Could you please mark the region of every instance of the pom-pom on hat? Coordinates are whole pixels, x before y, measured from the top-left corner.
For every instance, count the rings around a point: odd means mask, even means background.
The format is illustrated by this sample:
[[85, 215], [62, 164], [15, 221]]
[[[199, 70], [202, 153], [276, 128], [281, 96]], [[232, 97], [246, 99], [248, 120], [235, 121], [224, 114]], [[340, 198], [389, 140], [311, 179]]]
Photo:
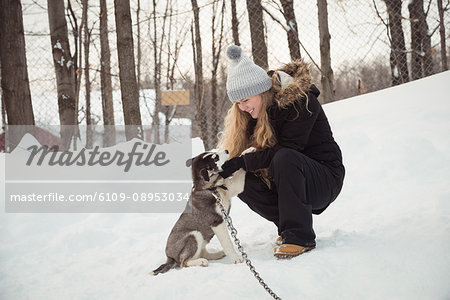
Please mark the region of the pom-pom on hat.
[[228, 73], [226, 86], [229, 99], [233, 102], [252, 96], [262, 93], [270, 89], [272, 85], [271, 80], [265, 71], [260, 67], [253, 63], [251, 59], [242, 53], [242, 48], [236, 45], [232, 45], [227, 48], [227, 56], [230, 60], [230, 64], [228, 68]]

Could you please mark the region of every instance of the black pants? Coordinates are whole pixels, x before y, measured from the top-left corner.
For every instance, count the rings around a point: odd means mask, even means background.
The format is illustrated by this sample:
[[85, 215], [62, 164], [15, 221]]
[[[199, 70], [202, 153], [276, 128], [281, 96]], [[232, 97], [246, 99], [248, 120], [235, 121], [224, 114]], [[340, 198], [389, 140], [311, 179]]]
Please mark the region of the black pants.
[[269, 167], [269, 176], [273, 180], [271, 189], [258, 177], [251, 172], [247, 172], [244, 191], [237, 196], [242, 200], [254, 211], [275, 224], [278, 228], [278, 232], [283, 238], [283, 243], [311, 246], [315, 245], [315, 234], [313, 228], [312, 213], [322, 212], [334, 199], [337, 195], [332, 191], [340, 190], [333, 175], [327, 167], [295, 150], [284, 148], [276, 152]]

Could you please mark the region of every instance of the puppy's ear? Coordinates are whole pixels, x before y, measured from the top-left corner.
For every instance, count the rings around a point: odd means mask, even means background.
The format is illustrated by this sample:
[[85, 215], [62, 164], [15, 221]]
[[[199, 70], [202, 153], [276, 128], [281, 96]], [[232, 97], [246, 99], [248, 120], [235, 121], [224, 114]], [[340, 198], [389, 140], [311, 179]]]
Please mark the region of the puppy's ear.
[[203, 178], [205, 181], [209, 181], [210, 179], [208, 172], [206, 169], [202, 169], [200, 172], [200, 174]]
[[189, 159], [186, 161], [186, 167], [191, 167], [192, 165], [192, 159], [193, 158]]

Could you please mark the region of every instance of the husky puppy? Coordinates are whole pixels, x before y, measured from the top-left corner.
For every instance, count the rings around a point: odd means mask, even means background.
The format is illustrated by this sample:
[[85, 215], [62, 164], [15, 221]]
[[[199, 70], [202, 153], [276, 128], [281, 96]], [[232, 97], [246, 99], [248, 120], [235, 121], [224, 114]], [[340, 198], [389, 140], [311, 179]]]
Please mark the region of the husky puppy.
[[[220, 259], [226, 255], [234, 265], [243, 261], [236, 253], [228, 232], [223, 216], [216, 199], [213, 195], [213, 191], [218, 191], [225, 209], [229, 212], [232, 198], [243, 191], [245, 182], [245, 172], [242, 168], [225, 180], [219, 174], [222, 165], [229, 158], [228, 151], [218, 152], [205, 152], [187, 161], [186, 165], [192, 169], [193, 188], [186, 208], [174, 226], [168, 238], [165, 251], [167, 258], [166, 262], [149, 274], [154, 275], [166, 272], [174, 267], [207, 266], [209, 260], [215, 260]], [[205, 247], [216, 234], [224, 251], [209, 253]]]

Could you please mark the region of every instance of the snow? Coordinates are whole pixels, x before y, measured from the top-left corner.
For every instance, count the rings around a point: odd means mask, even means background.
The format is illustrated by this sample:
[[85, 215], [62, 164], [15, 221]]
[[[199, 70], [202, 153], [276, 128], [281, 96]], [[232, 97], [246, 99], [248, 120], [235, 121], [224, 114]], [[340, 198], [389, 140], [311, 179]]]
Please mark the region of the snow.
[[61, 56], [60, 60], [56, 62], [62, 67], [64, 66], [65, 59], [64, 56]]
[[56, 49], [58, 49], [62, 51], [63, 53], [64, 51], [64, 49], [63, 49], [61, 44], [59, 40], [57, 40], [57, 41], [53, 48]]
[[295, 32], [297, 32], [296, 28], [296, 24], [294, 19], [290, 19], [292, 20], [289, 20], [288, 25], [288, 31], [293, 30]]
[[[450, 71], [403, 85], [329, 104], [324, 106], [335, 136], [342, 149], [347, 173], [344, 187], [340, 196], [322, 215], [314, 217], [314, 225], [317, 236], [317, 249], [291, 260], [276, 260], [273, 256], [274, 242], [277, 236], [274, 226], [250, 211], [238, 198], [234, 199], [231, 214], [240, 239], [255, 267], [267, 284], [283, 299], [449, 299], [450, 291], [450, 175]], [[174, 270], [152, 278], [148, 273], [165, 261], [164, 251], [166, 239], [179, 214], [7, 214], [0, 212], [0, 299], [270, 299], [270, 297], [252, 276], [245, 264], [231, 265], [227, 258], [210, 263], [209, 267], [196, 267]], [[221, 248], [215, 237], [209, 247], [217, 250]], [[195, 141], [196, 153], [202, 150], [199, 141]]]
[[399, 73], [398, 70], [397, 65], [395, 65], [393, 71], [393, 75], [396, 79], [397, 78], [399, 77]]

